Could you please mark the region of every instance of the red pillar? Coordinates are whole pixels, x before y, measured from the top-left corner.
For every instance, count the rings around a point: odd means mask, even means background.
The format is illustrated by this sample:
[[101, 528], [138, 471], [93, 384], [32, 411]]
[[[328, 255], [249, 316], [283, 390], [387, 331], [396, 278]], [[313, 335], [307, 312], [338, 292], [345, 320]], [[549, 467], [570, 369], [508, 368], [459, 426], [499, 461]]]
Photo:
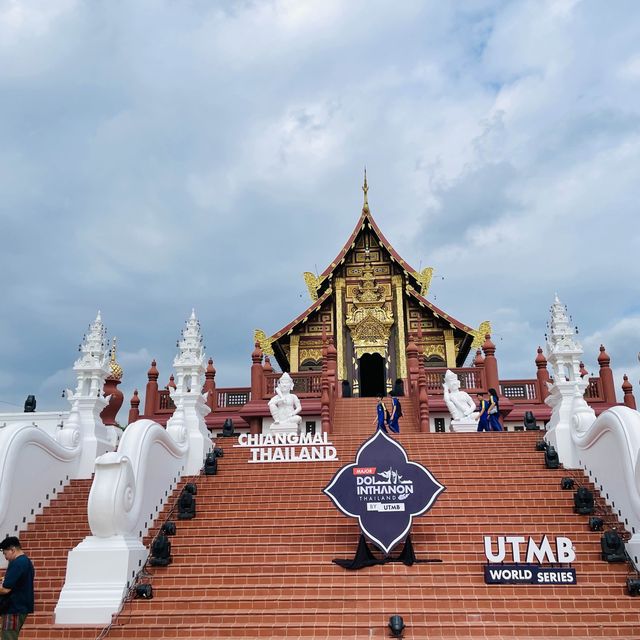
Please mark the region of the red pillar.
[[430, 431], [429, 424], [429, 411], [427, 387], [426, 375], [424, 363], [424, 356], [420, 356], [419, 361], [418, 388], [419, 414], [419, 428], [421, 433], [427, 433]]
[[500, 390], [498, 368], [498, 364], [495, 355], [495, 345], [491, 340], [490, 334], [485, 334], [485, 341], [482, 347], [485, 357], [485, 371], [487, 388], [494, 388], [499, 396], [501, 395]]
[[146, 386], [144, 414], [148, 419], [155, 415], [158, 405], [158, 382], [159, 372], [156, 366], [155, 358], [151, 363], [151, 367], [148, 371], [148, 382]]
[[540, 399], [543, 403], [545, 399], [549, 394], [549, 390], [547, 384], [550, 380], [550, 377], [547, 368], [547, 361], [540, 346], [537, 348], [537, 355], [535, 359], [535, 362], [537, 369], [536, 375], [540, 392]]
[[122, 406], [124, 399], [122, 391], [117, 388], [121, 381], [120, 379], [112, 375], [106, 378], [103, 389], [103, 393], [104, 397], [111, 396], [108, 404], [99, 415], [104, 425], [111, 426], [117, 426], [116, 416]]
[[406, 348], [409, 383], [408, 395], [413, 398], [417, 398], [418, 386], [419, 369], [418, 348], [411, 334], [409, 337], [409, 341]]
[[207, 392], [207, 398], [206, 403], [212, 411], [215, 411], [217, 407], [217, 397], [215, 381], [216, 370], [213, 364], [212, 358], [209, 358], [205, 374], [205, 383], [203, 389], [203, 393]]
[[602, 344], [600, 347], [600, 353], [598, 357], [598, 361], [600, 368], [600, 379], [605, 402], [612, 404], [616, 404], [617, 400], [616, 399], [615, 386], [612, 371], [610, 367], [610, 356], [605, 352], [605, 348]]
[[624, 394], [623, 404], [628, 407], [635, 410], [637, 409], [635, 398], [633, 392], [632, 384], [630, 383], [626, 374], [624, 374], [623, 379], [622, 389]]
[[[262, 363], [263, 353], [258, 342], [256, 340], [254, 350], [251, 355], [252, 362], [251, 371], [251, 400], [256, 402], [262, 399], [263, 395], [263, 374]], [[250, 417], [250, 433], [257, 434], [261, 433], [261, 419], [258, 417]]]
[[130, 402], [131, 407], [129, 413], [128, 420], [128, 424], [131, 424], [139, 419], [139, 408], [140, 400], [137, 388], [134, 392]]

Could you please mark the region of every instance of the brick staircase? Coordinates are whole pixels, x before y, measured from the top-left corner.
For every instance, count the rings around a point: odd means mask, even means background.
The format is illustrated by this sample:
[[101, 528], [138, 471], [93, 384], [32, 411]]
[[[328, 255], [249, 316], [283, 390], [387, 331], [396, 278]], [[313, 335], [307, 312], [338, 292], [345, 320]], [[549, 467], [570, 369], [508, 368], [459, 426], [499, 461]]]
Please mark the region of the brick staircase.
[[[64, 582], [68, 552], [90, 533], [87, 517], [87, 502], [92, 480], [72, 480], [43, 511], [25, 532], [20, 533], [21, 544], [33, 562], [36, 570], [35, 613], [29, 617], [27, 623], [20, 634], [20, 639], [43, 639], [52, 637], [53, 612]], [[84, 637], [95, 638], [101, 629], [93, 630], [83, 630]]]
[[[351, 461], [366, 432], [371, 434], [375, 401], [351, 399], [336, 407], [336, 418], [350, 411], [359, 419], [347, 428], [337, 420], [332, 438], [341, 462], [262, 464], [248, 465], [249, 451], [232, 447], [232, 439], [220, 440], [224, 450], [217, 475], [197, 478], [197, 518], [177, 523], [178, 533], [173, 539], [173, 565], [150, 570], [154, 599], [129, 601], [105, 638], [201, 639], [220, 638], [348, 638], [354, 640], [389, 638], [387, 623], [392, 614], [402, 615], [407, 626], [404, 638], [639, 638], [640, 600], [625, 596], [626, 567], [600, 561], [599, 534], [588, 531], [587, 517], [572, 514], [573, 492], [559, 489], [563, 472], [545, 469], [542, 454], [534, 450], [537, 433], [411, 434], [407, 417], [399, 438], [411, 458], [424, 463], [447, 488], [430, 513], [415, 520], [411, 538], [418, 558], [442, 561], [408, 566], [397, 563], [349, 572], [331, 563], [332, 558], [353, 558], [359, 533], [356, 522], [341, 515], [321, 492], [337, 468]], [[483, 584], [483, 539], [483, 535], [569, 535], [577, 549], [577, 586], [491, 586]], [[28, 622], [21, 638], [97, 638], [96, 629], [57, 628], [45, 625], [47, 597], [42, 594], [45, 565], [66, 554], [48, 555], [38, 537], [26, 538], [25, 545], [38, 566], [39, 605], [44, 610]]]
[[[375, 426], [377, 398], [338, 398], [336, 402], [333, 424], [333, 434], [361, 434], [363, 437], [371, 433]], [[419, 429], [415, 421], [414, 406], [414, 400], [408, 397], [401, 397], [400, 401], [403, 414], [399, 421], [401, 434], [418, 433]], [[387, 409], [391, 412], [391, 397], [383, 399]]]

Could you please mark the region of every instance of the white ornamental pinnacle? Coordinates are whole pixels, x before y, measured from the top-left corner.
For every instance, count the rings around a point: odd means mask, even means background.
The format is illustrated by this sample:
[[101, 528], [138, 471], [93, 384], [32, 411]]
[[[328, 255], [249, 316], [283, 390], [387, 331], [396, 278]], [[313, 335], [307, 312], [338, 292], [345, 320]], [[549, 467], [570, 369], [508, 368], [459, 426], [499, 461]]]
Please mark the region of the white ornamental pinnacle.
[[106, 329], [102, 323], [100, 310], [98, 312], [96, 318], [90, 325], [88, 333], [83, 337], [83, 341], [79, 349], [82, 354], [74, 364], [74, 369], [99, 368], [103, 368], [107, 366], [108, 358], [108, 347], [106, 337]]
[[179, 352], [174, 360], [174, 366], [183, 365], [188, 365], [203, 366], [205, 355], [203, 345], [203, 340], [199, 322], [196, 317], [195, 310], [192, 309], [191, 317], [186, 321], [186, 327], [182, 331], [182, 338], [178, 341], [178, 345]]
[[584, 353], [582, 347], [575, 337], [575, 330], [568, 315], [566, 306], [563, 305], [556, 294], [551, 310], [551, 319], [549, 327], [549, 334], [547, 340], [547, 345], [548, 357], [559, 352], [580, 354]]

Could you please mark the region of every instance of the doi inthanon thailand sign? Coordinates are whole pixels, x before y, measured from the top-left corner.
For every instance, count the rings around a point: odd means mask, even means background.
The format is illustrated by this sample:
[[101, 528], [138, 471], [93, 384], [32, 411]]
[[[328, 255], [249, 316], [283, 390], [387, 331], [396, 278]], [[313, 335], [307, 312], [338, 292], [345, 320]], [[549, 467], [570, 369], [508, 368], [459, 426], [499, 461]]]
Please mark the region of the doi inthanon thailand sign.
[[436, 480], [428, 469], [418, 463], [409, 461], [405, 450], [400, 444], [381, 431], [377, 431], [375, 435], [362, 444], [357, 453], [355, 462], [341, 468], [323, 491], [332, 499], [338, 509], [346, 515], [357, 519], [362, 533], [386, 554], [407, 537], [414, 517], [421, 515], [429, 510], [445, 487]]

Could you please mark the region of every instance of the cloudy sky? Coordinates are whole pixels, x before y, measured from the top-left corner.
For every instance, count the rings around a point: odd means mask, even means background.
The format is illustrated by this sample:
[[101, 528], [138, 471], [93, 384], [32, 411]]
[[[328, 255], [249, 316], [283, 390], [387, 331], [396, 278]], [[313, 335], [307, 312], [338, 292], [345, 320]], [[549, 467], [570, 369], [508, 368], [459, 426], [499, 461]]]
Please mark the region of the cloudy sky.
[[118, 336], [125, 394], [144, 387], [151, 357], [157, 357], [161, 384], [169, 377], [177, 336], [193, 306], [201, 320], [207, 351], [215, 359], [218, 386], [248, 386], [253, 329], [274, 333], [309, 304], [301, 272], [323, 270], [337, 254], [360, 214], [363, 165], [368, 167], [371, 211], [388, 239], [412, 266], [436, 268], [430, 298], [449, 314], [472, 326], [491, 319], [502, 378], [534, 377], [536, 347], [542, 343], [554, 291], [568, 306], [584, 343], [586, 368], [597, 373], [597, 348], [602, 341], [612, 357], [618, 387], [625, 371], [638, 389], [640, 335], [640, 6], [635, 0], [473, 1], [292, 0], [217, 2], [207, 0], [0, 0], [0, 290], [0, 411], [21, 407], [27, 394], [36, 393], [39, 409], [62, 407], [61, 389], [74, 383], [72, 368], [84, 330], [100, 308], [110, 336]]

